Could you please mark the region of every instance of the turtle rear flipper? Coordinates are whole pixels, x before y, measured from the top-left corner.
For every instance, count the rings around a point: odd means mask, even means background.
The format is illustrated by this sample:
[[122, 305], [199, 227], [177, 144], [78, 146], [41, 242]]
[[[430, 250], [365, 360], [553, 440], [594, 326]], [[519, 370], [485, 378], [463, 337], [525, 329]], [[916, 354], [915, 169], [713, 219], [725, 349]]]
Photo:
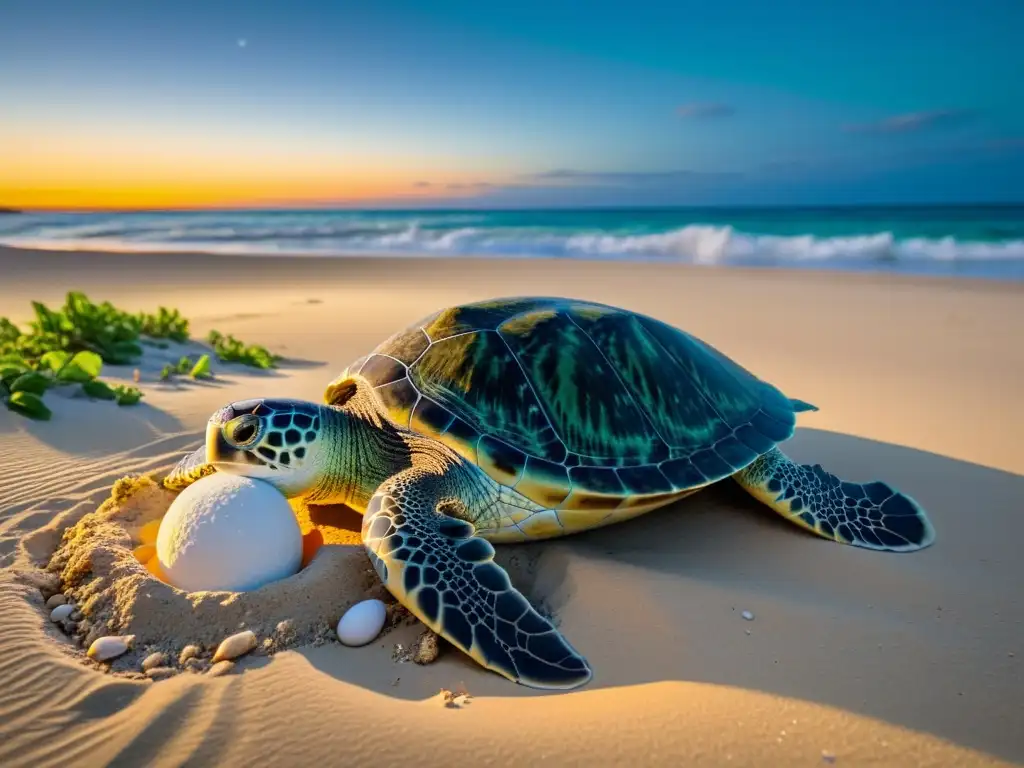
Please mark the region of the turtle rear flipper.
[[216, 471], [212, 464], [207, 462], [207, 450], [204, 446], [183, 457], [167, 476], [162, 481], [164, 487], [173, 491], [182, 490], [201, 478]]
[[458, 487], [450, 477], [412, 468], [399, 473], [384, 483], [369, 502], [362, 525], [362, 539], [376, 570], [389, 591], [425, 624], [488, 669], [525, 686], [548, 689], [571, 689], [589, 681], [592, 674], [584, 658], [576, 652], [548, 620], [539, 614], [512, 584], [505, 570], [493, 562], [494, 549], [487, 540], [476, 535], [473, 523], [439, 512], [439, 502], [448, 501], [454, 507], [460, 506]]
[[776, 448], [761, 456], [750, 465], [733, 476], [749, 493], [782, 516], [820, 536], [842, 543], [880, 551], [913, 551], [925, 548], [934, 542], [935, 532], [924, 511], [913, 499], [878, 481], [861, 484], [846, 482], [827, 472], [819, 465], [797, 465]]

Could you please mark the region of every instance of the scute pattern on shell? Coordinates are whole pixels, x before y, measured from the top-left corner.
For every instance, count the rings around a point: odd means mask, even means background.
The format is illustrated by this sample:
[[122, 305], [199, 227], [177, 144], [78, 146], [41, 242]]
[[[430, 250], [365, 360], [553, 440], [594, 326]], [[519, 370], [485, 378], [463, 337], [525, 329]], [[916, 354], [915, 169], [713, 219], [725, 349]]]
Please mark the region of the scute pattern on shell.
[[727, 477], [792, 435], [796, 417], [792, 400], [703, 341], [656, 319], [611, 306], [561, 298], [512, 298], [473, 303], [441, 310], [391, 337], [346, 370], [369, 379], [397, 422], [447, 443], [496, 478], [542, 504], [559, 497], [575, 508], [613, 505], [615, 499], [681, 493]]

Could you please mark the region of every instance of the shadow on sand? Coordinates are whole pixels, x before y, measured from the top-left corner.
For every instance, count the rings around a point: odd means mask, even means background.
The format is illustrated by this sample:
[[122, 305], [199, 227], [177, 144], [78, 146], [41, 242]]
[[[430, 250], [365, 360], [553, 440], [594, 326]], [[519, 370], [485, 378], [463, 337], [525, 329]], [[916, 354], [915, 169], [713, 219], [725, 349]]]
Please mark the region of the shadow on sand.
[[[774, 515], [732, 482], [724, 482], [641, 518], [564, 539], [528, 545], [499, 546], [497, 560], [508, 568], [513, 581], [538, 607], [550, 609], [564, 634], [590, 661], [595, 677], [583, 690], [677, 680], [724, 684], [817, 702], [890, 722], [1014, 760], [1024, 760], [1019, 714], [1024, 708], [1019, 592], [1009, 585], [1024, 585], [1024, 561], [1018, 552], [1024, 529], [1022, 476], [895, 445], [803, 428], [784, 447], [796, 461], [818, 462], [849, 480], [883, 479], [919, 500], [937, 528], [936, 545], [912, 554], [877, 553], [823, 541]], [[516, 686], [483, 669], [445, 642], [440, 660], [427, 667], [389, 662], [396, 643], [411, 644], [419, 627], [398, 627], [365, 649], [348, 649], [335, 644], [298, 650], [309, 663], [324, 674], [398, 698], [422, 699], [463, 684], [476, 695], [513, 696], [560, 695]], [[359, 516], [338, 517], [343, 528], [358, 526]], [[752, 610], [754, 621], [743, 621], [741, 611]]]

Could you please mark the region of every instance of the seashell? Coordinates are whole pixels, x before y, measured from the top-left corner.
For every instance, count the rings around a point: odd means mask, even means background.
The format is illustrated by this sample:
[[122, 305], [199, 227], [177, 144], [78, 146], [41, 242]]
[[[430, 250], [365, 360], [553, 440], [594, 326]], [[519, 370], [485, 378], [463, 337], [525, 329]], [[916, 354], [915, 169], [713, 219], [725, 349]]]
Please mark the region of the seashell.
[[183, 648], [179, 656], [179, 664], [184, 665], [188, 660], [198, 656], [202, 650], [197, 645], [191, 644]]
[[214, 677], [218, 677], [226, 674], [232, 671], [235, 666], [235, 662], [226, 659], [216, 663], [206, 672], [207, 676]]
[[134, 640], [134, 635], [127, 635], [123, 636], [108, 636], [100, 637], [93, 641], [89, 648], [87, 655], [97, 661], [107, 661], [123, 654], [129, 650]]
[[51, 612], [50, 617], [51, 621], [58, 623], [67, 619], [68, 619], [74, 610], [74, 606], [67, 604], [56, 606]]
[[158, 666], [147, 669], [145, 672], [145, 676], [150, 679], [157, 680], [169, 678], [177, 674], [177, 670], [171, 667], [161, 666]]
[[336, 629], [337, 636], [342, 643], [349, 646], [362, 646], [372, 641], [378, 636], [384, 625], [387, 613], [386, 607], [382, 601], [374, 599], [369, 599], [358, 603], [349, 608], [341, 618]]
[[255, 634], [250, 630], [245, 630], [229, 637], [222, 641], [215, 652], [212, 660], [215, 664], [220, 661], [227, 659], [234, 659], [250, 651], [256, 647], [257, 641]]
[[141, 668], [145, 673], [152, 669], [164, 666], [166, 659], [166, 654], [162, 652], [154, 652], [147, 656], [141, 665]]
[[46, 607], [52, 609], [67, 603], [67, 599], [62, 593], [58, 593], [51, 596], [45, 603]]

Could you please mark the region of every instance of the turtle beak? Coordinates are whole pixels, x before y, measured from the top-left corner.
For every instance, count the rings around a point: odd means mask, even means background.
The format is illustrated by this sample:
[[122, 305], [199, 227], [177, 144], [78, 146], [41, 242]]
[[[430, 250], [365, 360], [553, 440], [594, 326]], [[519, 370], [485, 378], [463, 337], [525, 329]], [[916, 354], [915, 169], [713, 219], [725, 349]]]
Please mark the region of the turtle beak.
[[238, 458], [233, 455], [239, 452], [227, 442], [223, 432], [223, 422], [218, 423], [215, 419], [211, 419], [207, 426], [206, 433], [206, 445], [207, 461], [213, 465], [234, 461]]

